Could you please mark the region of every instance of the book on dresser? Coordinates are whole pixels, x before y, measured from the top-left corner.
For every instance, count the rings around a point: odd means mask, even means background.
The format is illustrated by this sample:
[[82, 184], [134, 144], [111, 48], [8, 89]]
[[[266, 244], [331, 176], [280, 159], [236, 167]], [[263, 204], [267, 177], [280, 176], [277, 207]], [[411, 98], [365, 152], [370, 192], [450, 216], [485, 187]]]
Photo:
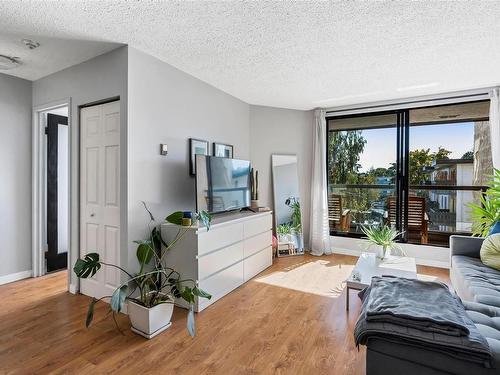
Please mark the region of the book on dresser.
[[[193, 226], [189, 228], [166, 223], [161, 226], [162, 237], [168, 241], [174, 238], [179, 230], [187, 230], [182, 241], [172, 250], [165, 255], [167, 264], [178, 271], [183, 279], [192, 279], [196, 281], [199, 287], [212, 295], [211, 300], [196, 299], [194, 306], [195, 311], [201, 311], [267, 268], [272, 265], [272, 211], [255, 213], [245, 212], [217, 215], [212, 220], [211, 228]], [[184, 301], [180, 299], [175, 304], [184, 307], [188, 307]]]

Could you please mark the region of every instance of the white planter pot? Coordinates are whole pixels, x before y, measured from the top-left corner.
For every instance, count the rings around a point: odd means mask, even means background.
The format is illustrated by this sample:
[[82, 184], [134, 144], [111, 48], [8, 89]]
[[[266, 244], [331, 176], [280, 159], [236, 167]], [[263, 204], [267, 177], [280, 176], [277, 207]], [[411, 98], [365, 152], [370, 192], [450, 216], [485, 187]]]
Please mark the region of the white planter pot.
[[173, 313], [174, 303], [165, 303], [157, 305], [151, 308], [147, 308], [129, 300], [128, 305], [128, 313], [132, 325], [131, 330], [136, 333], [146, 338], [151, 339], [171, 326], [171, 318]]
[[379, 245], [374, 245], [373, 248], [375, 252], [377, 258], [380, 259], [384, 259], [385, 256], [383, 246]]

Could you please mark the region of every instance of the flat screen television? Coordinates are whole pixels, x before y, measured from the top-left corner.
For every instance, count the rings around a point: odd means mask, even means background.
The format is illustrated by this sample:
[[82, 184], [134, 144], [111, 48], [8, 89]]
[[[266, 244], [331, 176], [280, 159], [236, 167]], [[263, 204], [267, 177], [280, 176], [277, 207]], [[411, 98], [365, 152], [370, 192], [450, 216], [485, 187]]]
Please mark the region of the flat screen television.
[[196, 155], [196, 185], [197, 211], [199, 212], [203, 210], [212, 213], [218, 213], [242, 209], [250, 206], [250, 162], [245, 160], [201, 155]]

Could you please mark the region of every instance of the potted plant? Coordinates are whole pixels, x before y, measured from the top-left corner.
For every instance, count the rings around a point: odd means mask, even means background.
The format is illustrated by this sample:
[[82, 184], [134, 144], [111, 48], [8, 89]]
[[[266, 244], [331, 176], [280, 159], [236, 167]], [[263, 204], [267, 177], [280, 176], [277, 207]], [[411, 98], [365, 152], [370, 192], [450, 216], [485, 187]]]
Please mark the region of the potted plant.
[[281, 224], [277, 226], [276, 231], [278, 236], [279, 242], [290, 242], [290, 235], [292, 231], [292, 226], [288, 223], [284, 223], [286, 224]]
[[253, 168], [251, 168], [250, 173], [251, 197], [251, 208], [253, 209], [257, 209], [259, 208], [259, 204], [258, 199], [259, 199], [258, 192], [258, 182], [259, 184], [258, 177], [258, 171]]
[[377, 258], [382, 259], [386, 258], [389, 254], [390, 251], [395, 249], [398, 250], [401, 255], [406, 255], [402, 249], [395, 241], [402, 233], [388, 226], [384, 225], [382, 226], [376, 226], [372, 227], [364, 226], [362, 227], [362, 231], [367, 237], [369, 243], [368, 247], [376, 246], [376, 254]]
[[500, 222], [500, 169], [494, 169], [494, 173], [488, 186], [489, 186], [485, 193], [479, 196], [480, 204], [470, 203], [468, 205], [471, 209], [472, 229], [473, 235], [478, 236], [486, 237], [492, 228]]
[[[165, 254], [173, 249], [175, 245], [189, 230], [192, 225], [180, 229], [176, 237], [168, 244], [161, 238], [160, 227], [144, 202], [142, 202], [151, 219], [148, 225], [149, 233], [149, 239], [133, 241], [138, 244], [136, 255], [139, 264], [139, 271], [135, 274], [128, 271], [119, 266], [101, 261], [98, 253], [89, 253], [82, 259], [78, 259], [73, 269], [78, 277], [85, 278], [94, 276], [102, 266], [117, 268], [127, 276], [126, 280], [117, 287], [111, 296], [105, 296], [99, 299], [93, 298], [89, 305], [86, 320], [87, 329], [93, 320], [95, 303], [110, 298], [110, 310], [116, 323], [115, 314], [123, 310], [124, 304], [128, 301], [128, 312], [133, 331], [147, 338], [152, 338], [169, 327], [175, 298], [181, 298], [188, 302], [190, 307], [187, 319], [187, 329], [190, 335], [194, 337], [195, 333], [195, 326], [193, 306], [196, 297], [210, 299], [211, 295], [197, 287], [196, 282], [191, 279], [182, 279], [179, 273], [165, 264]], [[181, 225], [184, 212], [177, 211], [166, 217], [166, 221], [174, 224]], [[210, 215], [205, 212], [195, 213], [195, 218], [203, 223], [209, 231], [211, 220]]]

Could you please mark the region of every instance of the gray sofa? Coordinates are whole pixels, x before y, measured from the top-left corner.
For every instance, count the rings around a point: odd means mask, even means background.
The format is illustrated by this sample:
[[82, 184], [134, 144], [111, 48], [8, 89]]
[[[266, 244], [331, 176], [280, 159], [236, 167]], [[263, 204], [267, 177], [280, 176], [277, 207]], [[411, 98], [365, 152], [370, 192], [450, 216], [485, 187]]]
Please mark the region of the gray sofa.
[[494, 355], [495, 369], [489, 369], [436, 352], [420, 347], [413, 347], [397, 344], [381, 339], [370, 340], [367, 345], [366, 371], [367, 375], [394, 375], [398, 374], [413, 375], [442, 375], [447, 374], [470, 375], [487, 375], [500, 374], [500, 272], [483, 265], [478, 256], [483, 239], [463, 236], [451, 236], [450, 240], [451, 258], [450, 276], [453, 287], [465, 306], [467, 313], [487, 340]]

